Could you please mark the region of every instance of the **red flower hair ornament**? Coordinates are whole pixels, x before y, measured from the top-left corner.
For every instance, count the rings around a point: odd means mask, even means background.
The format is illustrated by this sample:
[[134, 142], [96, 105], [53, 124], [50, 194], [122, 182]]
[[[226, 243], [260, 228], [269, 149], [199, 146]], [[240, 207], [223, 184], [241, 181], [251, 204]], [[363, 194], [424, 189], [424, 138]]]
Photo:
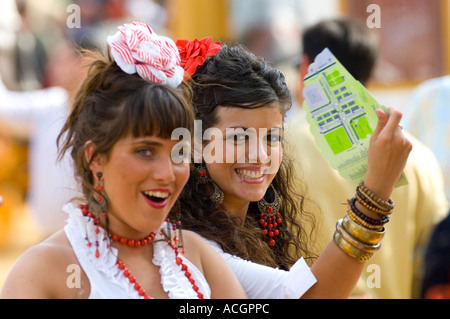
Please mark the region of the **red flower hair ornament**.
[[180, 65], [184, 68], [185, 72], [184, 80], [187, 80], [188, 78], [193, 76], [198, 69], [204, 62], [207, 57], [215, 55], [221, 50], [220, 42], [212, 42], [212, 37], [206, 37], [200, 40], [196, 39], [192, 41], [184, 40], [177, 40], [176, 45], [179, 51], [181, 59], [181, 63]]
[[110, 47], [112, 55], [117, 65], [127, 74], [133, 74], [137, 73], [143, 78], [155, 83], [164, 84], [173, 87], [179, 86], [183, 80], [184, 71], [180, 64], [180, 58], [178, 50], [173, 40], [167, 37], [158, 35], [147, 25], [141, 22], [134, 22], [117, 27], [119, 31], [115, 34], [107, 37], [107, 41]]

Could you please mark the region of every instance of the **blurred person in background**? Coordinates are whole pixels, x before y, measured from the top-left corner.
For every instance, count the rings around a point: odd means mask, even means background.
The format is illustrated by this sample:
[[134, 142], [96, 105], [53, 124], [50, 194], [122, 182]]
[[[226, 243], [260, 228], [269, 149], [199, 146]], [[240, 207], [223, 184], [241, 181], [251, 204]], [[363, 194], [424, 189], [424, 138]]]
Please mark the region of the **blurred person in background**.
[[0, 122], [3, 127], [8, 127], [8, 131], [12, 135], [16, 132], [21, 135], [27, 134], [29, 141], [29, 179], [28, 198], [29, 208], [43, 235], [47, 235], [62, 227], [66, 218], [60, 210], [63, 204], [77, 193], [73, 178], [73, 169], [67, 160], [56, 163], [57, 153], [56, 138], [70, 109], [69, 105], [71, 96], [77, 88], [84, 74], [80, 56], [72, 45], [68, 43], [63, 43], [54, 49], [54, 56], [49, 60], [47, 76], [48, 84], [59, 84], [46, 89], [21, 92], [8, 90], [0, 81]]
[[[73, 179], [73, 171], [66, 159], [57, 164], [56, 138], [62, 126], [69, 109], [70, 98], [77, 88], [84, 74], [81, 62], [81, 58], [74, 45], [60, 38], [53, 39], [54, 45], [50, 47], [50, 54], [35, 54], [34, 44], [41, 42], [29, 18], [30, 12], [24, 1], [12, 2], [1, 2], [4, 9], [8, 8], [9, 15], [17, 19], [10, 19], [9, 28], [3, 27], [2, 39], [10, 38], [14, 40], [10, 52], [5, 46], [0, 50], [1, 64], [14, 67], [1, 69], [0, 80], [0, 131], [5, 141], [0, 148], [0, 157], [6, 156], [8, 160], [3, 163], [13, 175], [0, 173], [3, 184], [8, 183], [14, 185], [25, 178], [17, 172], [20, 164], [27, 173], [23, 193], [26, 198], [26, 210], [31, 212], [34, 221], [37, 225], [37, 231], [44, 236], [63, 226], [66, 217], [56, 207], [61, 207], [69, 199], [77, 194]], [[3, 210], [7, 209], [10, 213], [24, 205], [13, 199], [8, 186]], [[27, 151], [23, 163], [9, 163], [18, 157], [16, 145], [11, 145], [10, 140], [20, 142]], [[64, 34], [64, 29], [59, 29], [56, 22], [54, 34]], [[27, 59], [29, 55], [41, 56], [41, 58]], [[14, 63], [15, 60], [24, 61], [29, 64]], [[4, 235], [9, 230], [5, 226]], [[9, 228], [13, 226], [9, 220]], [[44, 46], [38, 46], [44, 51]], [[15, 179], [8, 182], [8, 178]], [[43, 36], [54, 37], [48, 34]], [[25, 220], [19, 220], [20, 224]], [[46, 89], [41, 88], [48, 85]]]
[[[256, 55], [262, 57], [269, 63], [281, 71], [285, 74], [288, 86], [291, 91], [295, 91], [295, 81], [296, 71], [292, 66], [292, 59], [300, 55], [302, 50], [301, 45], [301, 35], [303, 15], [305, 10], [303, 1], [293, 0], [248, 0], [244, 1], [234, 0], [230, 0], [230, 25], [232, 32], [232, 37], [238, 42], [243, 44], [252, 52]], [[294, 94], [291, 98], [295, 98]]]
[[442, 77], [428, 80], [418, 86], [411, 96], [410, 103], [405, 110], [407, 110], [403, 123], [405, 128], [431, 149], [441, 165], [444, 175], [445, 190], [448, 201], [450, 199], [450, 127], [448, 124], [450, 117], [450, 109], [447, 104], [450, 99], [450, 75]]
[[[405, 131], [403, 131], [414, 146], [404, 171], [409, 183], [394, 190], [391, 197], [396, 204], [396, 215], [386, 227], [389, 231], [383, 240], [384, 249], [374, 255], [368, 266], [375, 265], [379, 268], [368, 268], [363, 273], [352, 295], [380, 298], [405, 298], [418, 297], [422, 273], [421, 263], [429, 237], [437, 222], [445, 216], [448, 206], [444, 193], [442, 172], [433, 153], [424, 145]], [[303, 46], [304, 50], [299, 67], [298, 110], [288, 121], [286, 139], [292, 153], [291, 158], [299, 163], [297, 177], [307, 184], [310, 197], [320, 204], [321, 212], [316, 216], [319, 226], [317, 230], [317, 248], [320, 252], [329, 240], [329, 234], [335, 227], [336, 219], [342, 216], [344, 208], [338, 203], [354, 191], [356, 185], [340, 176], [323, 157], [312, 136], [302, 108], [302, 100], [303, 80], [308, 71], [309, 64], [313, 62], [317, 54], [327, 47], [355, 78], [365, 85], [369, 82], [378, 54], [377, 40], [364, 24], [349, 18], [339, 18], [321, 21], [305, 30], [303, 34]], [[379, 285], [370, 281], [379, 274]], [[379, 269], [381, 273], [375, 274], [369, 269]]]
[[230, 0], [231, 14], [231, 25], [235, 37], [255, 54], [264, 58], [274, 65], [278, 66], [289, 61], [300, 53], [301, 49], [301, 43], [300, 39], [301, 29], [301, 25], [299, 21], [301, 14], [301, 6], [299, 1], [291, 0], [280, 0], [276, 1], [268, 0], [248, 0], [244, 1], [234, 0]]
[[97, 46], [103, 49], [106, 44], [104, 40], [111, 30], [114, 30], [117, 24], [126, 23], [132, 20], [138, 20], [152, 25], [155, 32], [160, 32], [165, 31], [167, 20], [167, 14], [165, 8], [152, 0], [74, 0], [73, 3], [79, 6], [81, 11], [80, 28], [70, 28], [66, 30], [67, 35], [83, 47], [89, 48]]
[[5, 79], [5, 84], [10, 88], [16, 90], [28, 90], [41, 88], [41, 84], [43, 79], [47, 60], [47, 55], [45, 47], [42, 41], [33, 29], [26, 1], [22, 0], [4, 0], [0, 5], [0, 69], [1, 73]]
[[427, 248], [425, 258], [425, 271], [422, 286], [422, 292], [421, 297], [428, 299], [450, 299], [450, 211], [446, 218], [438, 224], [432, 236], [428, 247]]
[[[46, 56], [42, 49], [42, 44], [30, 28], [27, 9], [19, 1], [17, 6], [15, 0], [5, 0], [0, 2], [0, 72], [9, 88], [20, 90], [28, 88], [39, 88]], [[26, 134], [11, 134], [9, 126], [2, 122], [0, 126], [0, 193], [3, 197], [4, 203], [0, 208], [0, 247], [7, 247], [13, 240], [12, 235], [15, 230], [15, 222], [22, 219], [26, 204], [26, 197], [28, 182], [27, 162], [28, 150], [28, 142]]]

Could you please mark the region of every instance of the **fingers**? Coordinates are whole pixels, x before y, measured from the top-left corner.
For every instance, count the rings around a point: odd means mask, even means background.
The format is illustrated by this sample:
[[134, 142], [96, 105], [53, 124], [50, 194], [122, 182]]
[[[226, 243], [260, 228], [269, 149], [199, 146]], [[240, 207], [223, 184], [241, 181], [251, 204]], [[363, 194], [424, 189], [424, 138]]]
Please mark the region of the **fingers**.
[[400, 121], [402, 117], [402, 113], [398, 111], [393, 108], [388, 107], [389, 113], [387, 114], [381, 109], [375, 109], [378, 117], [378, 122], [373, 135], [378, 136], [382, 130], [384, 134], [390, 135], [394, 134], [397, 129], [402, 127]]
[[389, 108], [389, 112], [390, 112], [388, 121], [387, 122], [384, 129], [387, 135], [388, 134], [393, 134], [400, 128], [401, 130], [400, 122], [402, 117], [402, 113], [392, 108]]
[[388, 119], [389, 115], [383, 110], [381, 109], [377, 109], [375, 110], [378, 117], [379, 121], [383, 121], [381, 122], [386, 123]]
[[389, 108], [389, 115], [385, 113], [381, 110], [377, 110], [377, 114], [379, 118], [377, 126], [371, 138], [369, 149], [369, 157], [368, 172], [366, 178], [366, 182], [373, 187], [372, 191], [384, 198], [388, 199], [406, 163], [407, 159], [412, 147], [412, 145], [404, 135], [399, 124], [402, 117], [401, 113], [392, 108]]
[[374, 111], [376, 111], [378, 118], [378, 122], [373, 134], [373, 135], [377, 136], [382, 131], [386, 124], [389, 118], [389, 115], [385, 113], [382, 109], [377, 109]]

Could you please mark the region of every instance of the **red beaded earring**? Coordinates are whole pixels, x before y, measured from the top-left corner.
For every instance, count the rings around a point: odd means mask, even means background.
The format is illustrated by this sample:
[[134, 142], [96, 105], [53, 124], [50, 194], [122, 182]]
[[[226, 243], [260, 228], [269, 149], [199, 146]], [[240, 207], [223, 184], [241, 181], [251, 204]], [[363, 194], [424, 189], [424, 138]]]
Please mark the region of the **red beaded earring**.
[[[278, 236], [279, 232], [278, 228], [282, 221], [279, 211], [280, 207], [280, 200], [278, 195], [275, 189], [271, 183], [265, 195], [258, 203], [258, 208], [260, 212], [260, 223], [263, 228], [262, 234], [269, 237], [268, 244], [273, 247], [276, 243], [274, 237]], [[272, 197], [272, 202], [270, 203], [267, 202], [264, 197], [270, 197], [270, 192], [272, 192], [271, 199]]]
[[101, 171], [97, 172], [98, 184], [94, 187], [95, 191], [91, 191], [88, 197], [88, 203], [91, 210], [93, 214], [101, 214], [106, 215], [107, 205], [107, 195], [104, 190], [103, 175]]

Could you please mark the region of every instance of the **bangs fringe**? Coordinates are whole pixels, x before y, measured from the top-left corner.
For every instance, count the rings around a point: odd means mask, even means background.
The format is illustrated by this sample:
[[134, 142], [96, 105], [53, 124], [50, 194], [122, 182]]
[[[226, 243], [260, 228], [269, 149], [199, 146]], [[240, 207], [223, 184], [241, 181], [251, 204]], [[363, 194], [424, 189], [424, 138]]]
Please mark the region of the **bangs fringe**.
[[171, 137], [173, 131], [177, 128], [185, 128], [192, 132], [193, 127], [194, 117], [192, 106], [186, 103], [178, 91], [165, 87], [157, 85], [151, 87], [147, 87], [142, 90], [136, 95], [136, 99], [127, 102], [128, 105], [125, 105], [125, 112], [129, 112], [125, 118], [128, 118], [128, 127], [133, 137], [148, 136], [156, 136], [167, 139]]

